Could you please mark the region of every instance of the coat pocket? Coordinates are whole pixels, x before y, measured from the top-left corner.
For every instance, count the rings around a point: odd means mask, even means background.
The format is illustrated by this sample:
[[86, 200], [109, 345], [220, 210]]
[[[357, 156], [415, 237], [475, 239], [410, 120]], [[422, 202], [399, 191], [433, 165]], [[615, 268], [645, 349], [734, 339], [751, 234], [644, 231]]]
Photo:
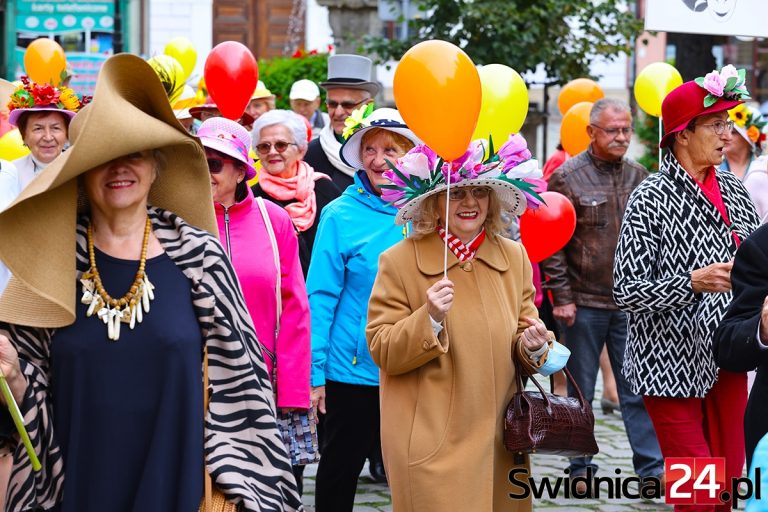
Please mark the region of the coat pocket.
[[578, 222], [583, 225], [600, 228], [607, 226], [608, 222], [607, 213], [607, 196], [604, 194], [586, 194], [579, 198], [578, 213], [579, 217]]

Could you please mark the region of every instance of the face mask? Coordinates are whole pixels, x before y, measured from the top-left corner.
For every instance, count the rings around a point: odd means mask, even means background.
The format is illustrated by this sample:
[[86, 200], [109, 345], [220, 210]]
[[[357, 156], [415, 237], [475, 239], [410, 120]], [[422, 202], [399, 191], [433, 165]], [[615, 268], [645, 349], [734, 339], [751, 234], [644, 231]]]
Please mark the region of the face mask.
[[545, 363], [538, 369], [538, 373], [544, 376], [549, 376], [565, 367], [566, 364], [570, 355], [570, 351], [568, 348], [556, 341], [553, 342], [549, 349]]

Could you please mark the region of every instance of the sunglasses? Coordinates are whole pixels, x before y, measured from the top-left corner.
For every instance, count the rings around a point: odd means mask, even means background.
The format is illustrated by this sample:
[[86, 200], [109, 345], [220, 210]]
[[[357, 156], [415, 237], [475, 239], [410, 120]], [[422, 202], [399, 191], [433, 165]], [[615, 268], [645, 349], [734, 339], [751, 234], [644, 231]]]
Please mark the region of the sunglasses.
[[340, 106], [344, 111], [351, 112], [356, 108], [361, 105], [369, 99], [365, 99], [358, 102], [350, 101], [339, 102], [331, 100], [326, 100], [326, 105], [328, 112], [332, 112]]
[[224, 167], [224, 164], [228, 162], [236, 166], [236, 162], [233, 160], [228, 160], [217, 158], [208, 158], [207, 161], [209, 169], [210, 174], [217, 174], [221, 173]]
[[487, 187], [475, 187], [473, 188], [459, 188], [451, 189], [449, 193], [449, 199], [453, 201], [460, 201], [466, 198], [468, 193], [472, 195], [476, 199], [485, 199], [490, 195], [491, 189]]
[[[299, 146], [296, 144], [283, 141], [279, 141], [274, 143], [275, 151], [281, 154], [285, 152], [289, 146]], [[264, 155], [270, 152], [273, 145], [272, 143], [265, 142], [259, 144], [255, 146], [255, 150], [260, 154]]]

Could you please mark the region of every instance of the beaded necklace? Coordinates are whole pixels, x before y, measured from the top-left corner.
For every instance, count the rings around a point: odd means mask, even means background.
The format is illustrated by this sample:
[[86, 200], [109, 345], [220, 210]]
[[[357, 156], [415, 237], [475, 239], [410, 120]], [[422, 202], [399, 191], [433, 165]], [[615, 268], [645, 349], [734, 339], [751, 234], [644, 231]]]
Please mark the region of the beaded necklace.
[[107, 326], [108, 338], [113, 341], [119, 340], [121, 322], [128, 323], [132, 330], [136, 323], [142, 323], [144, 313], [148, 313], [150, 308], [150, 301], [154, 299], [154, 286], [150, 282], [145, 272], [145, 268], [151, 225], [150, 219], [147, 217], [139, 266], [134, 281], [129, 290], [122, 298], [114, 299], [105, 291], [95, 260], [92, 224], [89, 223], [87, 234], [90, 268], [81, 277], [83, 292], [81, 302], [89, 306], [86, 314], [89, 318], [95, 313]]

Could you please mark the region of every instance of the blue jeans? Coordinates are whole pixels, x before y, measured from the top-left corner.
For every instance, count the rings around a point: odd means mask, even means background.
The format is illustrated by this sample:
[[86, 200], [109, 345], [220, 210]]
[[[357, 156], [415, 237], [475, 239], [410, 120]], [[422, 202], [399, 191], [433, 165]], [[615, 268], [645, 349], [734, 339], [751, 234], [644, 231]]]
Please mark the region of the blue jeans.
[[[652, 423], [640, 396], [633, 393], [622, 372], [627, 333], [627, 319], [625, 313], [620, 311], [577, 306], [576, 318], [572, 327], [565, 327], [566, 344], [571, 352], [567, 366], [587, 402], [591, 404], [594, 398], [596, 380], [599, 368], [599, 359], [603, 346], [607, 343], [607, 349], [616, 382], [622, 416], [629, 443], [633, 452], [633, 465], [636, 473], [641, 477], [657, 476], [664, 471], [664, 462]], [[597, 471], [597, 465], [592, 462], [592, 457], [580, 457], [570, 459], [571, 474], [584, 474], [588, 466], [593, 467], [593, 473]], [[569, 381], [569, 396], [577, 396], [572, 385]]]

